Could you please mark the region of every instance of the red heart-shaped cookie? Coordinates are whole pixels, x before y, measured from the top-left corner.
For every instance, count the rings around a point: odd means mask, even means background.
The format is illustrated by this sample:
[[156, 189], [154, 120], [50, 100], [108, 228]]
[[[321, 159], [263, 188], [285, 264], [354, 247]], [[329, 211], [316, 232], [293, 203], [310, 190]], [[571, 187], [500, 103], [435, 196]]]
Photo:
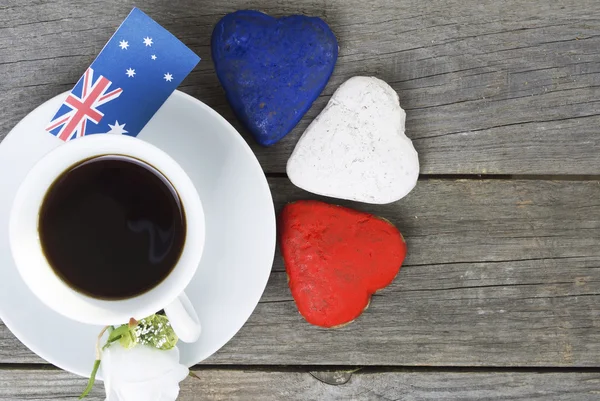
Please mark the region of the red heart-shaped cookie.
[[291, 291], [300, 313], [309, 323], [323, 327], [334, 327], [343, 325], [357, 318], [367, 307], [372, 294], [390, 284], [397, 274], [406, 255], [406, 245], [402, 236], [394, 225], [373, 215], [318, 201], [299, 201], [285, 206], [279, 216], [280, 243]]

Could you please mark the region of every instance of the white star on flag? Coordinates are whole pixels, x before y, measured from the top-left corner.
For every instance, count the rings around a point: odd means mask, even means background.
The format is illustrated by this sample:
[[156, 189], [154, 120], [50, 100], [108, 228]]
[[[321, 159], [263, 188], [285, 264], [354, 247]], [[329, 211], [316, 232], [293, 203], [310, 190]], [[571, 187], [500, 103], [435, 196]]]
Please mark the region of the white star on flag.
[[130, 68], [126, 70], [126, 73], [128, 77], [134, 77], [135, 73], [135, 70], [131, 68]]
[[114, 125], [108, 124], [108, 125], [111, 129], [106, 133], [109, 134], [114, 134], [121, 135], [129, 132], [124, 129], [125, 123], [121, 124], [118, 123], [118, 120], [116, 120]]
[[156, 55], [152, 55], [151, 58], [152, 60], [156, 60], [157, 58], [157, 56]]
[[119, 47], [122, 49], [126, 50], [129, 46], [128, 42], [124, 40], [121, 40], [119, 44]]
[[151, 46], [153, 43], [152, 38], [148, 37], [146, 37], [143, 39], [143, 43], [147, 46]]
[[167, 72], [164, 76], [164, 79], [169, 82], [171, 82], [173, 78], [172, 74], [171, 74]]

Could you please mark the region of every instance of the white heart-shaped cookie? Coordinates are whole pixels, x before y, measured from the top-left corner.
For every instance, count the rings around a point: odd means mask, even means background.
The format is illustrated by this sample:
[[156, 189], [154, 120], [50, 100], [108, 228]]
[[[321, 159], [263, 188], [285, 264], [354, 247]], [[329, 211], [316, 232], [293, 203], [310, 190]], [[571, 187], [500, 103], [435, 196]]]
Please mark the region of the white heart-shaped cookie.
[[339, 87], [325, 108], [303, 133], [287, 164], [287, 175], [296, 186], [313, 193], [331, 197], [375, 204], [391, 203], [406, 196], [415, 186], [419, 175], [418, 155], [410, 139], [404, 134], [406, 114], [400, 106], [398, 95], [385, 81], [372, 77], [353, 77]]

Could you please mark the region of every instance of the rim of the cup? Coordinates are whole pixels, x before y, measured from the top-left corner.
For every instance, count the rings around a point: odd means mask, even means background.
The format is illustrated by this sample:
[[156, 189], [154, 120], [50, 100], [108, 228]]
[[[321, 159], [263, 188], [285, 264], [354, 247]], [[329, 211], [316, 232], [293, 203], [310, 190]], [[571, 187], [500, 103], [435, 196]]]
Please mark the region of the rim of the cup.
[[[205, 239], [205, 222], [201, 200], [193, 183], [179, 164], [161, 149], [140, 139], [128, 136], [98, 134], [75, 139], [55, 148], [39, 160], [27, 174], [16, 194], [10, 214], [9, 229], [10, 249], [19, 274], [35, 296], [52, 309], [67, 317], [84, 323], [104, 325], [125, 323], [131, 317], [139, 319], [155, 313], [173, 301], [187, 286], [196, 272], [203, 252]], [[186, 216], [186, 238], [178, 261], [167, 277], [150, 290], [131, 298], [116, 300], [97, 299], [73, 289], [55, 273], [43, 252], [38, 234], [39, 212], [48, 187], [64, 172], [85, 160], [104, 155], [116, 155], [135, 158], [157, 169], [171, 184], [177, 193]], [[40, 273], [47, 281], [41, 283]], [[60, 296], [49, 290], [60, 291]]]

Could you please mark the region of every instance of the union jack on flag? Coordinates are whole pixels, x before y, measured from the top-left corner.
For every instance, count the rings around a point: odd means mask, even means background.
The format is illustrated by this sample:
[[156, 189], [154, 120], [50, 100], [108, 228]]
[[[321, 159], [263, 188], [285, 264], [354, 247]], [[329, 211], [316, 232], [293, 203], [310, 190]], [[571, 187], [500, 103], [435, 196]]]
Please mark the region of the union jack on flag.
[[64, 141], [66, 141], [74, 137], [80, 137], [86, 134], [86, 126], [88, 119], [98, 125], [105, 114], [98, 110], [99, 105], [100, 106], [119, 97], [124, 90], [118, 88], [106, 93], [112, 82], [101, 75], [94, 82], [94, 70], [90, 66], [86, 71], [83, 77], [82, 93], [80, 97], [75, 94], [76, 88], [70, 93], [63, 104], [71, 108], [71, 111], [56, 118], [49, 124], [46, 130], [51, 132], [57, 128], [61, 127], [55, 135]]
[[200, 61], [199, 57], [174, 36], [137, 8], [134, 8], [107, 43], [103, 49], [70, 92], [46, 128], [47, 131], [64, 141], [92, 134], [121, 134], [136, 136], [176, 88]]

